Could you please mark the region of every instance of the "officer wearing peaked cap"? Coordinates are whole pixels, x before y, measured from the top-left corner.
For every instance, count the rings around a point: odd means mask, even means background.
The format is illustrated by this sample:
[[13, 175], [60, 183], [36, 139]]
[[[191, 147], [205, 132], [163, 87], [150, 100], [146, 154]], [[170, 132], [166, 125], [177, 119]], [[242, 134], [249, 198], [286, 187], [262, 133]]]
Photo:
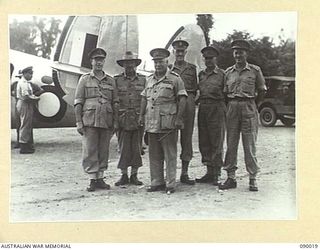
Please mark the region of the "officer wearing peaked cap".
[[[31, 80], [33, 76], [33, 67], [29, 66], [21, 70], [22, 75], [20, 79], [17, 84], [16, 91], [17, 102], [16, 107], [20, 119], [19, 136], [20, 154], [30, 154], [35, 152], [33, 145], [33, 135], [32, 130], [33, 128], [32, 123], [34, 110], [36, 102], [41, 98], [35, 95], [35, 91], [32, 86], [33, 86]], [[40, 90], [43, 90], [39, 87], [36, 87]]]
[[249, 191], [258, 191], [256, 178], [259, 168], [256, 156], [256, 144], [258, 129], [258, 113], [255, 100], [260, 101], [263, 97], [266, 90], [265, 81], [262, 73], [260, 67], [247, 63], [248, 52], [250, 49], [250, 45], [248, 41], [240, 39], [232, 41], [231, 46], [233, 50], [233, 56], [235, 60], [235, 64], [226, 70], [225, 81], [225, 93], [229, 99], [228, 103], [226, 119], [227, 119], [227, 150], [225, 158], [224, 169], [227, 171], [228, 177], [224, 183], [220, 185], [220, 189], [236, 188], [237, 184], [235, 177], [235, 172], [237, 168], [237, 151], [241, 132], [244, 152], [244, 156], [246, 168], [249, 174]]
[[251, 47], [249, 42], [245, 40], [241, 39], [235, 39], [237, 40], [233, 40], [231, 44], [231, 47], [233, 50], [238, 49], [248, 51], [250, 50], [250, 46]]
[[76, 89], [74, 106], [76, 119], [77, 131], [83, 136], [82, 145], [82, 165], [85, 171], [89, 176], [90, 180], [90, 184], [86, 191], [93, 192], [96, 188], [105, 189], [110, 189], [110, 185], [106, 184], [103, 179], [104, 173], [108, 166], [109, 148], [110, 140], [114, 130], [118, 130], [118, 96], [115, 84], [114, 79], [103, 71], [103, 67], [107, 53], [102, 48], [94, 48], [89, 54], [92, 70], [89, 74], [85, 74], [80, 78]]
[[[165, 190], [167, 194], [172, 194], [175, 190], [177, 160], [177, 129], [183, 128], [183, 121], [182, 117], [185, 105], [187, 94], [182, 80], [177, 73], [171, 72], [168, 68], [168, 58], [170, 54], [168, 50], [161, 48], [157, 48], [150, 51], [150, 55], [154, 58], [155, 73], [147, 78], [146, 88], [142, 92], [141, 108], [139, 122], [145, 121], [145, 129], [148, 133], [151, 182], [151, 186], [146, 191], [151, 192]], [[166, 181], [164, 177], [164, 161], [166, 165]]]
[[194, 185], [195, 181], [189, 178], [188, 171], [190, 161], [193, 155], [192, 140], [193, 131], [194, 127], [195, 109], [195, 98], [198, 87], [198, 82], [196, 66], [190, 63], [185, 61], [185, 58], [189, 44], [187, 41], [179, 39], [174, 41], [172, 45], [174, 49], [175, 61], [172, 67], [172, 71], [177, 73], [182, 79], [184, 83], [185, 88], [188, 94], [184, 115], [184, 128], [180, 130], [180, 134], [181, 152], [180, 157], [182, 162], [181, 171], [180, 182], [190, 185]]
[[225, 130], [225, 111], [226, 109], [223, 91], [224, 87], [224, 72], [217, 65], [216, 59], [219, 54], [218, 50], [211, 46], [209, 46], [202, 49], [201, 52], [205, 61], [206, 69], [199, 73], [199, 91], [200, 93], [199, 98], [198, 125], [199, 147], [202, 158], [202, 163], [207, 166], [207, 173], [202, 177], [195, 180], [200, 183], [209, 183], [217, 186], [219, 177], [223, 163], [222, 155]]
[[[141, 92], [145, 89], [146, 80], [145, 76], [136, 73], [136, 68], [141, 62], [137, 55], [130, 51], [127, 51], [122, 59], [117, 60], [117, 64], [124, 68], [124, 72], [114, 77], [119, 96], [119, 131], [118, 136], [120, 151], [120, 158], [118, 163], [118, 167], [121, 171], [121, 179], [114, 184], [117, 186], [129, 184], [140, 185], [144, 184], [137, 178], [138, 168], [142, 166], [141, 151], [142, 143], [143, 127], [138, 123], [138, 119], [140, 110], [141, 97], [142, 99]], [[128, 169], [131, 165], [131, 175], [129, 180], [128, 176]]]
[[107, 54], [105, 50], [101, 48], [96, 48], [92, 50], [91, 50], [88, 55], [90, 59], [99, 58], [106, 58]]

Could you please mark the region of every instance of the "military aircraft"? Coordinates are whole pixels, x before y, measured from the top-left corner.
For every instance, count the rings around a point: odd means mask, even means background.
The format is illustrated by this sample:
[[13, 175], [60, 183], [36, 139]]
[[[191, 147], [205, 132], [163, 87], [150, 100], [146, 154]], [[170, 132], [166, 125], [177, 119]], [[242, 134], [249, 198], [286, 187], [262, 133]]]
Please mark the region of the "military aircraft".
[[[40, 97], [34, 119], [34, 127], [66, 127], [75, 126], [75, 119], [73, 105], [76, 86], [81, 75], [90, 71], [91, 67], [90, 61], [88, 57], [88, 52], [97, 47], [104, 48], [108, 53], [104, 67], [105, 72], [111, 75], [119, 74], [123, 69], [117, 65], [116, 60], [122, 57], [125, 51], [132, 50], [130, 51], [139, 52], [139, 47], [138, 20], [136, 15], [116, 15], [114, 16], [70, 16], [67, 20], [61, 34], [52, 60], [48, 60], [16, 51], [10, 51], [10, 62], [14, 68], [11, 82], [15, 82], [19, 70], [30, 65], [34, 67], [34, 76], [32, 81], [42, 87], [45, 91]], [[186, 60], [198, 66], [198, 69], [204, 69], [204, 64], [200, 52], [201, 48], [205, 47], [206, 43], [203, 31], [197, 24], [188, 24], [177, 29], [175, 33], [164, 47], [172, 51], [171, 43], [177, 39], [184, 39], [190, 43], [186, 57]], [[15, 98], [11, 97], [11, 125], [13, 129], [16, 125], [15, 118]], [[143, 68], [138, 68], [138, 72], [147, 75], [153, 73]], [[174, 59], [172, 54], [168, 60], [172, 63]]]

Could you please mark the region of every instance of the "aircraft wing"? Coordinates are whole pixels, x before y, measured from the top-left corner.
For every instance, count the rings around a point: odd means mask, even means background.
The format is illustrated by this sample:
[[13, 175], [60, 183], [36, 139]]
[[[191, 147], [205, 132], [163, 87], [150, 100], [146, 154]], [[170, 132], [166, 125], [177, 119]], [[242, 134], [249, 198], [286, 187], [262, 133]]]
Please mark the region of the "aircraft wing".
[[86, 73], [90, 72], [90, 69], [82, 67], [80, 67], [64, 63], [56, 62], [52, 62], [54, 63], [50, 66], [55, 70], [65, 72], [66, 72], [77, 75], [82, 75]]

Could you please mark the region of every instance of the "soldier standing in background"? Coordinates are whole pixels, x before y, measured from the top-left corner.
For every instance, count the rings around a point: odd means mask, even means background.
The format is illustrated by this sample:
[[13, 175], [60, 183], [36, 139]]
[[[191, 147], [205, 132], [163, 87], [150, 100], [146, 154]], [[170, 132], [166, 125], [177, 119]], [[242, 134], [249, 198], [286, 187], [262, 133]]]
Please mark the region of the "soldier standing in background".
[[16, 89], [17, 104], [16, 105], [17, 110], [20, 120], [20, 125], [17, 138], [20, 146], [20, 154], [30, 154], [35, 152], [33, 144], [33, 132], [32, 134], [33, 127], [33, 123], [32, 125], [33, 119], [34, 109], [36, 104], [40, 97], [36, 96], [33, 90], [32, 84], [30, 81], [33, 75], [33, 68], [34, 67], [30, 66], [25, 68], [21, 71], [22, 75], [20, 80], [18, 81]]
[[[150, 192], [165, 190], [168, 195], [175, 192], [176, 173], [177, 161], [177, 140], [178, 134], [177, 130], [183, 128], [183, 111], [184, 113], [187, 94], [182, 80], [179, 75], [173, 72], [168, 69], [168, 58], [170, 53], [167, 49], [157, 48], [150, 51], [150, 54], [153, 58], [156, 72], [148, 77], [146, 87], [142, 93], [141, 108], [139, 122], [142, 123], [145, 119], [145, 129], [148, 133], [151, 186], [146, 190]], [[164, 178], [164, 161], [166, 164], [166, 181]]]
[[[137, 176], [138, 172], [138, 168], [142, 166], [141, 149], [142, 145], [143, 127], [138, 122], [141, 100], [141, 92], [145, 89], [146, 80], [145, 76], [136, 73], [136, 67], [141, 63], [141, 59], [138, 59], [137, 55], [133, 54], [131, 51], [127, 51], [122, 59], [116, 61], [120, 66], [124, 68], [124, 73], [114, 76], [119, 98], [119, 125], [118, 138], [120, 150], [120, 158], [118, 163], [118, 167], [121, 171], [121, 179], [114, 184], [117, 186], [129, 184], [142, 185], [143, 183], [139, 181]], [[128, 167], [131, 166], [131, 175], [129, 181], [128, 174]]]
[[223, 92], [224, 86], [224, 71], [218, 68], [216, 60], [219, 53], [216, 48], [209, 46], [201, 50], [203, 56], [205, 60], [206, 69], [199, 73], [199, 102], [200, 104], [198, 114], [199, 147], [202, 158], [202, 163], [207, 166], [207, 172], [203, 177], [195, 180], [200, 183], [210, 183], [216, 186], [218, 185], [218, 179], [221, 172], [221, 168], [223, 164], [223, 145], [225, 130], [225, 110], [226, 112], [225, 100]]
[[194, 126], [195, 110], [195, 96], [198, 88], [197, 83], [197, 75], [196, 66], [185, 61], [185, 56], [189, 45], [187, 41], [181, 40], [177, 40], [172, 43], [174, 49], [175, 61], [172, 67], [172, 71], [176, 72], [182, 78], [186, 90], [188, 95], [185, 109], [183, 117], [184, 123], [184, 128], [180, 130], [180, 134], [181, 152], [180, 158], [182, 162], [180, 182], [190, 185], [194, 185], [195, 181], [189, 178], [188, 174], [188, 170], [189, 164], [193, 154], [192, 143], [192, 138]]
[[118, 130], [118, 95], [114, 80], [111, 76], [107, 75], [103, 70], [106, 54], [102, 48], [97, 48], [92, 50], [89, 54], [90, 61], [92, 66], [92, 72], [83, 75], [80, 79], [76, 89], [75, 98], [75, 111], [77, 130], [83, 137], [82, 146], [82, 163], [84, 170], [89, 176], [90, 180], [90, 184], [86, 191], [93, 192], [96, 188], [105, 189], [110, 189], [110, 185], [106, 184], [103, 179], [104, 173], [108, 166], [109, 150], [110, 140], [114, 130]]
[[247, 62], [248, 52], [250, 48], [250, 44], [245, 40], [236, 40], [231, 43], [233, 51], [233, 56], [236, 64], [228, 68], [225, 72], [225, 92], [228, 98], [227, 115], [227, 150], [225, 160], [224, 168], [227, 172], [228, 176], [227, 180], [218, 187], [221, 189], [237, 188], [237, 183], [235, 177], [235, 172], [237, 168], [237, 152], [241, 132], [246, 168], [249, 174], [249, 191], [258, 191], [256, 180], [256, 176], [259, 170], [259, 168], [256, 157], [256, 144], [258, 129], [258, 112], [255, 101], [260, 102], [263, 98], [266, 90], [265, 81], [262, 73], [260, 67]]

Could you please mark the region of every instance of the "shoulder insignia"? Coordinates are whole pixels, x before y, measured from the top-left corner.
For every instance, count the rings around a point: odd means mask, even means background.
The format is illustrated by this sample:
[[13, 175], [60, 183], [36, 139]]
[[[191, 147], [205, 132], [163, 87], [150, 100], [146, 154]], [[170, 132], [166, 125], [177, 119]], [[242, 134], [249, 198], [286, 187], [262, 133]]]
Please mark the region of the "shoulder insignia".
[[258, 71], [260, 71], [261, 70], [259, 66], [253, 64], [249, 64], [250, 67]]
[[152, 74], [148, 76], [147, 79], [147, 80], [153, 78], [154, 74]]
[[137, 73], [138, 78], [139, 77], [146, 78], [146, 76], [140, 73]]
[[170, 73], [174, 75], [179, 77], [179, 74], [173, 71], [170, 71]]
[[217, 68], [218, 72], [220, 72], [224, 74], [226, 70], [220, 69], [222, 68]]
[[231, 70], [232, 68], [233, 70], [233, 66], [228, 67], [225, 71], [225, 73]]

